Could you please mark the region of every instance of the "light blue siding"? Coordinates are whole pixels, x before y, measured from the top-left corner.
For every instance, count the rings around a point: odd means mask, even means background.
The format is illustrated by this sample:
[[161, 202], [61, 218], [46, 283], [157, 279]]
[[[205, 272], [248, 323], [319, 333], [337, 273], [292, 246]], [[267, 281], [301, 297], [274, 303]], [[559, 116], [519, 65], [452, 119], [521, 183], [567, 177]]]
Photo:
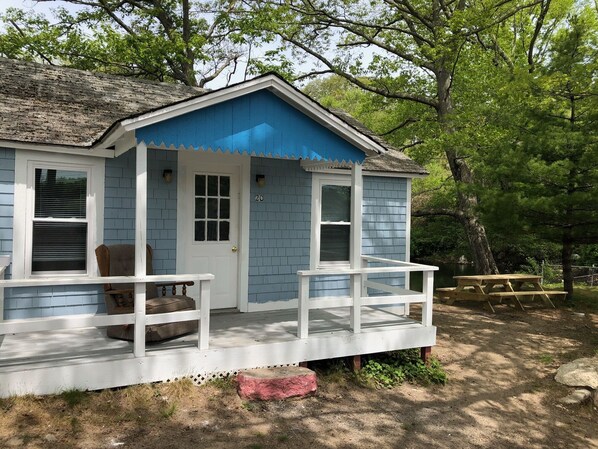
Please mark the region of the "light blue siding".
[[323, 126], [268, 91], [259, 91], [151, 125], [136, 131], [137, 140], [150, 144], [199, 149], [229, 152], [247, 153], [251, 155], [290, 159], [302, 159], [363, 162], [365, 156], [363, 152]]
[[[266, 175], [266, 186], [259, 188], [255, 182], [251, 182], [250, 233], [249, 276], [249, 303], [261, 303], [276, 300], [287, 300], [297, 297], [297, 270], [309, 269], [311, 213], [311, 174], [301, 169], [298, 161], [258, 158], [252, 158], [251, 167], [251, 180], [255, 180], [257, 174]], [[263, 201], [255, 202], [255, 195], [262, 195]]]
[[[177, 180], [177, 152], [168, 150], [148, 150], [147, 243], [151, 245], [154, 251], [153, 264], [155, 274], [176, 274]], [[135, 150], [131, 150], [118, 158], [106, 160], [105, 212], [104, 221], [104, 240], [105, 244], [134, 243], [135, 235]], [[164, 182], [162, 175], [164, 169], [171, 169], [173, 173], [173, 178], [170, 184]]]
[[[12, 257], [13, 243], [13, 233], [14, 197], [14, 178], [15, 156], [15, 150], [11, 149], [0, 148], [0, 254], [10, 254]], [[10, 278], [11, 268], [9, 267], [6, 273], [6, 277]]]
[[[407, 192], [407, 182], [406, 178], [374, 177], [364, 177], [363, 233], [362, 248], [362, 254], [397, 260], [405, 260], [406, 254]], [[369, 279], [400, 287], [404, 287], [404, 275], [390, 274], [386, 275], [370, 275]], [[370, 290], [371, 295], [377, 292]], [[376, 263], [369, 266], [376, 267]]]

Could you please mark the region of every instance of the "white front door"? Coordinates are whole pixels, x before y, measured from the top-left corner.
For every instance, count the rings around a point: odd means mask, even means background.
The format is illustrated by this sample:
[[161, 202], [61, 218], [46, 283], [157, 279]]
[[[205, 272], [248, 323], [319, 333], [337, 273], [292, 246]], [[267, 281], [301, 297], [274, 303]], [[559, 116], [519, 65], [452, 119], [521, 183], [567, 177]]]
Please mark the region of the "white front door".
[[[238, 307], [239, 204], [240, 174], [237, 165], [207, 164], [201, 156], [195, 152], [188, 154], [182, 153], [179, 162], [179, 196], [179, 205], [177, 219], [183, 221], [178, 223], [179, 239], [177, 259], [181, 265], [176, 269], [180, 273], [213, 273], [216, 279], [211, 283], [211, 309], [232, 308]], [[198, 299], [198, 285], [188, 289], [188, 295]]]

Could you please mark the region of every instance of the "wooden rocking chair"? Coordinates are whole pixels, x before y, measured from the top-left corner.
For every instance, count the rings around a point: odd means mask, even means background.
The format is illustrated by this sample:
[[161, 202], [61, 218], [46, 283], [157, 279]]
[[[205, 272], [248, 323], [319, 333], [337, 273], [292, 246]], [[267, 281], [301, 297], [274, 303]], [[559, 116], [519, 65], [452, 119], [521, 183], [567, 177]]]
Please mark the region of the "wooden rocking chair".
[[[196, 305], [194, 300], [186, 295], [186, 287], [195, 284], [190, 281], [188, 282], [146, 284], [146, 314], [153, 314], [195, 309]], [[123, 244], [106, 246], [102, 244], [95, 251], [101, 276], [133, 276], [135, 268], [135, 246], [130, 244]], [[108, 315], [134, 313], [134, 284], [104, 284], [106, 309]], [[146, 342], [157, 342], [198, 331], [198, 324], [196, 320], [180, 322], [146, 326]], [[107, 335], [112, 338], [132, 341], [134, 334], [134, 325], [117, 325], [107, 327]], [[153, 274], [153, 268], [152, 261], [153, 249], [147, 244], [147, 260], [146, 273], [149, 275]], [[176, 286], [182, 286], [182, 295], [176, 295]], [[167, 292], [167, 287], [171, 287], [171, 291]], [[161, 287], [161, 294], [157, 291]]]

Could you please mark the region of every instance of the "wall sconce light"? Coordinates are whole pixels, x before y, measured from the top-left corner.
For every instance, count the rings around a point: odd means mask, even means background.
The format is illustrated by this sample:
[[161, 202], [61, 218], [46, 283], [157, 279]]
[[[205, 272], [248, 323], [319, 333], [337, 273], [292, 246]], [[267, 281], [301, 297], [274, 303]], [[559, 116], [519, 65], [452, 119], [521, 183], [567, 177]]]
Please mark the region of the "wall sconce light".
[[259, 174], [257, 175], [256, 176], [256, 182], [259, 187], [264, 187], [266, 184], [266, 180], [265, 175]]
[[163, 176], [164, 182], [169, 184], [170, 183], [172, 182], [173, 170], [171, 169], [164, 169], [163, 172]]

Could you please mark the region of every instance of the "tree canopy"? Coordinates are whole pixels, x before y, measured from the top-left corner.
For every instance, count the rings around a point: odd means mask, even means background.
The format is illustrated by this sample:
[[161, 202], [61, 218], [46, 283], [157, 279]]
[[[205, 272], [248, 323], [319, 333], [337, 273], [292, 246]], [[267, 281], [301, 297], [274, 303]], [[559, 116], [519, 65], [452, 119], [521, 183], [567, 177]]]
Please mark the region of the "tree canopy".
[[233, 30], [229, 28], [228, 13], [234, 2], [186, 0], [63, 0], [79, 8], [74, 12], [61, 8], [54, 9], [53, 21], [41, 14], [31, 14], [19, 9], [10, 9], [1, 17], [6, 30], [0, 36], [0, 55], [9, 58], [42, 61], [46, 63], [162, 81], [172, 81], [194, 86], [203, 86], [227, 69], [233, 69], [243, 53]]

